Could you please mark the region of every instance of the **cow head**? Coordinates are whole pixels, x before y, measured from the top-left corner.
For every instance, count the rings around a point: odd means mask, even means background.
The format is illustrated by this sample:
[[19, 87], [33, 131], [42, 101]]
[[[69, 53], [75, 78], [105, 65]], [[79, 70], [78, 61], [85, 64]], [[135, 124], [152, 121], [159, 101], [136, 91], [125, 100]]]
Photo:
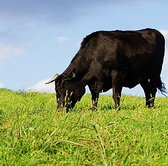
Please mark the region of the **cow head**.
[[85, 85], [80, 81], [76, 78], [75, 74], [71, 74], [71, 76], [70, 77], [66, 77], [62, 75], [56, 75], [50, 80], [45, 84], [48, 84], [54, 81], [55, 81], [55, 87], [57, 102], [57, 107], [58, 109], [64, 107], [66, 108], [67, 112], [75, 106], [76, 102], [80, 101], [81, 97], [84, 95], [85, 91]]

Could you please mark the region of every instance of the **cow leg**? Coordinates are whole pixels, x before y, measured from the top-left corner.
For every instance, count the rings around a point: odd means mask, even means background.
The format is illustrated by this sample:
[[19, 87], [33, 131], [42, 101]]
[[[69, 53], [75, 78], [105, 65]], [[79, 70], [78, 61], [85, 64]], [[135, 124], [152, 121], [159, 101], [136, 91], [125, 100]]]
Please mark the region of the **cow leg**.
[[155, 96], [157, 91], [157, 78], [155, 79], [150, 79], [149, 82], [150, 96], [150, 100], [149, 98], [150, 102], [150, 107], [154, 107]]
[[145, 80], [140, 83], [144, 91], [146, 99], [146, 107], [151, 108], [149, 107], [154, 107], [154, 102], [157, 89], [155, 83], [155, 81], [149, 80]]
[[112, 83], [113, 95], [113, 99], [115, 103], [115, 109], [119, 110], [120, 108], [120, 101], [122, 88], [123, 82], [123, 78], [121, 73], [116, 71], [113, 71], [112, 74]]
[[140, 84], [142, 87], [144, 91], [146, 99], [146, 107], [148, 107], [149, 109], [150, 105], [150, 93], [149, 84], [148, 80], [145, 80], [140, 83]]
[[99, 93], [98, 93], [91, 91], [92, 99], [92, 107], [93, 109], [97, 108], [98, 101], [99, 97]]

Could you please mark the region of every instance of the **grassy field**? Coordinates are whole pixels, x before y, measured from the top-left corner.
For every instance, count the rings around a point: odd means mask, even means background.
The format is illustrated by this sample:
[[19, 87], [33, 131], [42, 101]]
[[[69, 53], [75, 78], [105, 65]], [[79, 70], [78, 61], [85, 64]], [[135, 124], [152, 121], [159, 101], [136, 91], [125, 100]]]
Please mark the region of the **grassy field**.
[[164, 166], [168, 165], [168, 107], [167, 98], [157, 98], [155, 104], [156, 107], [151, 109], [144, 108], [144, 98], [140, 97], [126, 96], [122, 96], [121, 103], [121, 110], [117, 111], [112, 108], [114, 104], [110, 96], [101, 94], [98, 109], [94, 111], [90, 110], [91, 104], [90, 95], [85, 95], [72, 111], [67, 114], [63, 111], [58, 112], [55, 108], [55, 94], [46, 94], [22, 92], [14, 92], [4, 89], [0, 89], [0, 165], [5, 166], [60, 166], [136, 166]]

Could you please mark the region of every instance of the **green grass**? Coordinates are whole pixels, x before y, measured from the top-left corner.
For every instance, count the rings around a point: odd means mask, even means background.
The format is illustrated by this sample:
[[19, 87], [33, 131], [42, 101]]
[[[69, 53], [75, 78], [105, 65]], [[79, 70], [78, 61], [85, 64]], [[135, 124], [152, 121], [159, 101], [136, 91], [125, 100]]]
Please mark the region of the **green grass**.
[[0, 165], [5, 166], [53, 166], [127, 166], [134, 165], [143, 166], [164, 166], [168, 165], [168, 109], [167, 98], [157, 98], [155, 104], [155, 108], [149, 109], [144, 107], [145, 102], [143, 97], [122, 96], [121, 103], [121, 110], [117, 111], [113, 109], [113, 102], [111, 96], [105, 95], [101, 95], [99, 101], [98, 110], [94, 111], [90, 110], [91, 102], [91, 95], [85, 95], [72, 111], [67, 114], [63, 111], [58, 112], [55, 108], [55, 94], [46, 94], [22, 92], [14, 92], [4, 89], [0, 89]]

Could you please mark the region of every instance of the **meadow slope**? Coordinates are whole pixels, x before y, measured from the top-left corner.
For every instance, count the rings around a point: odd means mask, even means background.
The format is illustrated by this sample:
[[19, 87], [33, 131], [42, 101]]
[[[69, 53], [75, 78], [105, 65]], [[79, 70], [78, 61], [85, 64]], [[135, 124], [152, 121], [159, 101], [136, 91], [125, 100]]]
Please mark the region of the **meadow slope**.
[[113, 102], [110, 96], [101, 94], [98, 109], [93, 111], [90, 108], [91, 104], [90, 95], [85, 95], [82, 99], [71, 112], [67, 113], [63, 110], [59, 112], [55, 108], [55, 94], [50, 94], [30, 92], [14, 92], [4, 89], [0, 89], [0, 165], [5, 166], [35, 166], [39, 165], [46, 166], [54, 165], [63, 166], [124, 166], [134, 165], [141, 166], [164, 166], [168, 165], [168, 110], [167, 97], [156, 98], [155, 107], [150, 109], [144, 107], [144, 97], [122, 96], [121, 101], [121, 110], [117, 111], [113, 109]]

